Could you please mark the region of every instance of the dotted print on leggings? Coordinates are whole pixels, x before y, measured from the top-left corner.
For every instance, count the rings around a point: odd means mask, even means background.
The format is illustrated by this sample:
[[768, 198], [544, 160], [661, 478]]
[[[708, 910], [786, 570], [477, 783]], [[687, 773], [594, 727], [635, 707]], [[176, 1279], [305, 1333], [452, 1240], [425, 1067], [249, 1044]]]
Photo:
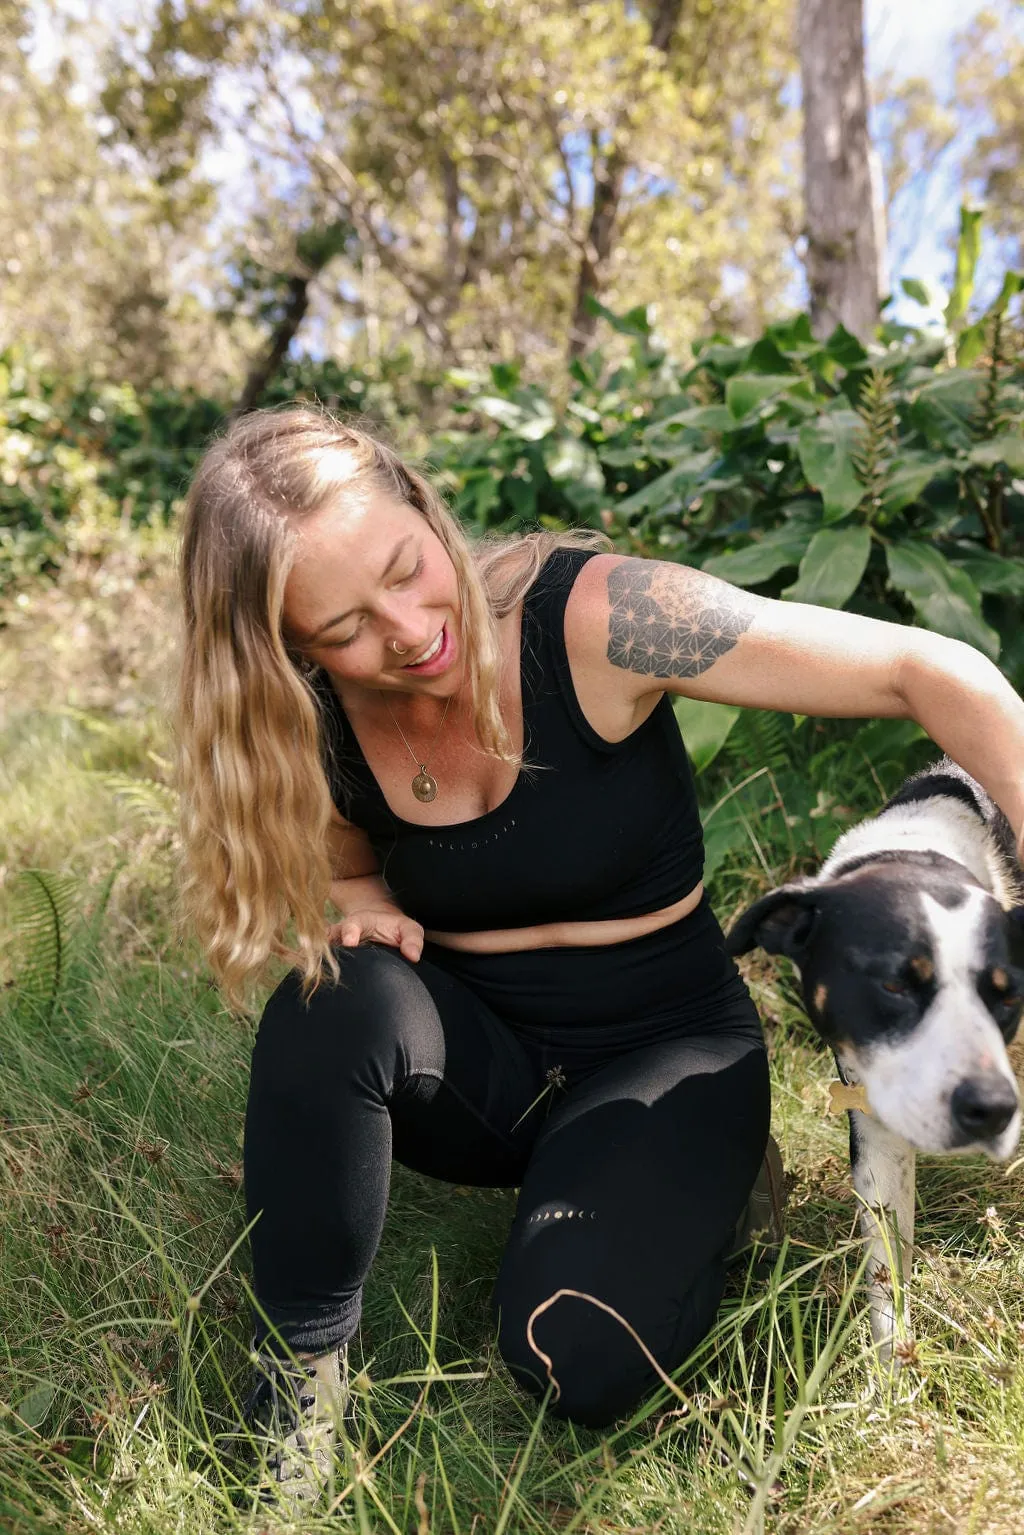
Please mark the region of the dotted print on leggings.
[[580, 1208], [563, 1206], [545, 1206], [528, 1216], [527, 1224], [536, 1224], [555, 1221], [597, 1221], [597, 1210], [588, 1210]]

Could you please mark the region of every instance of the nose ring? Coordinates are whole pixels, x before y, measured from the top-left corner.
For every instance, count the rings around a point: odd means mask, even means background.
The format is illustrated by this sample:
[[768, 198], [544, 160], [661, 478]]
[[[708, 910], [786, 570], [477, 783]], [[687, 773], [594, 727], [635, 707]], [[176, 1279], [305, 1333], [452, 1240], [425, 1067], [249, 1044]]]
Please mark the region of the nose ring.
[[404, 655], [408, 653], [407, 647], [400, 647], [395, 641], [391, 641], [391, 648], [396, 655]]

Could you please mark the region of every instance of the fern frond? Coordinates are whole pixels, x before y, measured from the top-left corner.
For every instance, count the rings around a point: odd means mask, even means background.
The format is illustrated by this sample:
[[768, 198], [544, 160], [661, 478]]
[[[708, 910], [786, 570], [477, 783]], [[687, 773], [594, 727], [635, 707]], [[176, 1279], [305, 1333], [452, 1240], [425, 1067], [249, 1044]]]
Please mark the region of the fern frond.
[[11, 933], [17, 947], [15, 985], [19, 992], [39, 1008], [45, 1022], [50, 1019], [65, 972], [69, 929], [81, 899], [83, 884], [78, 877], [29, 868], [14, 875], [9, 885]]
[[[1008, 379], [1014, 339], [1012, 326], [1003, 310], [997, 308], [991, 318], [989, 356], [984, 387], [977, 411], [970, 425], [980, 441], [988, 441], [1011, 429], [1013, 422], [1013, 411], [1004, 386]], [[1001, 553], [1004, 543], [1005, 474], [997, 465], [973, 477], [973, 483], [970, 487], [985, 532], [987, 545], [994, 552]]]
[[176, 825], [178, 812], [178, 792], [170, 786], [154, 779], [113, 772], [98, 772], [95, 776], [131, 810], [154, 826], [171, 829]]
[[873, 367], [867, 375], [862, 387], [857, 409], [863, 423], [863, 435], [853, 455], [855, 467], [865, 487], [869, 518], [880, 508], [896, 446], [898, 420], [894, 388], [890, 376], [884, 368]]
[[744, 768], [755, 769], [767, 767], [774, 772], [784, 771], [792, 762], [792, 728], [788, 716], [770, 711], [748, 709], [741, 714], [723, 749], [726, 760]]
[[1009, 413], [1004, 407], [1003, 396], [1004, 371], [1008, 364], [1010, 349], [1007, 344], [1008, 339], [1005, 313], [998, 311], [992, 317], [989, 359], [985, 384], [977, 414], [973, 420], [972, 425], [980, 440], [991, 440], [1009, 427]]

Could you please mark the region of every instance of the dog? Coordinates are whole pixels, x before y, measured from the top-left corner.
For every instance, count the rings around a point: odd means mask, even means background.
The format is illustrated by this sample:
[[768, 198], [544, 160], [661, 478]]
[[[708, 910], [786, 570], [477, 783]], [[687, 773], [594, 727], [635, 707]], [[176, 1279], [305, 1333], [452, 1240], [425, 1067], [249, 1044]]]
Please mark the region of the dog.
[[816, 875], [786, 884], [756, 902], [736, 920], [726, 944], [734, 956], [758, 947], [790, 958], [799, 971], [804, 1003], [811, 1022], [834, 1054], [843, 1085], [833, 1084], [834, 1097], [849, 1113], [853, 1184], [862, 1202], [861, 1231], [868, 1248], [867, 1277], [872, 1338], [883, 1363], [892, 1360], [899, 1336], [910, 1338], [905, 1286], [913, 1240], [916, 1152], [981, 1152], [1003, 1161], [1017, 1148], [1021, 1127], [1020, 1097], [1007, 1052], [1024, 1011], [1024, 878], [1009, 822], [980, 785], [947, 757], [906, 781], [880, 813], [844, 832]]

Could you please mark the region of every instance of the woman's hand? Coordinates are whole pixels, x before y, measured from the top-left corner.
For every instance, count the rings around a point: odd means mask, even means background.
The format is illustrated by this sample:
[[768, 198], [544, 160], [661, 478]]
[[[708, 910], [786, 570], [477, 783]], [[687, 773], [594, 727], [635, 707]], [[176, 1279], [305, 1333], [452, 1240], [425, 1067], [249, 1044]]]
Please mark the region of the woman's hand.
[[414, 963], [421, 958], [424, 940], [424, 930], [422, 925], [395, 907], [382, 905], [349, 911], [341, 920], [328, 928], [328, 941], [352, 948], [364, 942], [378, 942], [397, 947], [403, 956]]

